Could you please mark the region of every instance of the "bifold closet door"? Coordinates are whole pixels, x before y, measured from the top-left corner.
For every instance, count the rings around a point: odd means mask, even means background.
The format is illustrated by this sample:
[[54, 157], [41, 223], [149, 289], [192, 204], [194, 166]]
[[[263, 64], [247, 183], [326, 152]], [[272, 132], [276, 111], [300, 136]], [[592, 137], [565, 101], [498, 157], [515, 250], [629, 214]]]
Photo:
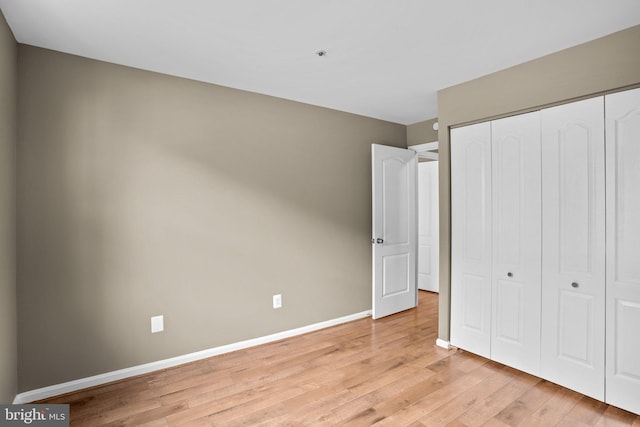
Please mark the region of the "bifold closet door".
[[451, 316], [451, 344], [488, 358], [491, 356], [491, 233], [491, 132], [490, 123], [487, 122], [451, 130], [451, 180], [452, 238]]
[[604, 99], [601, 97], [541, 110], [542, 146], [542, 301], [541, 342], [541, 377], [600, 400], [604, 400], [605, 312], [605, 194]]
[[640, 88], [605, 96], [606, 109], [607, 211], [607, 260], [606, 385], [606, 402], [640, 414], [640, 140]]
[[534, 112], [497, 120], [491, 122], [492, 156], [492, 233], [493, 237], [492, 276], [492, 320], [491, 359], [539, 376], [540, 356], [541, 246], [541, 191], [540, 112]]

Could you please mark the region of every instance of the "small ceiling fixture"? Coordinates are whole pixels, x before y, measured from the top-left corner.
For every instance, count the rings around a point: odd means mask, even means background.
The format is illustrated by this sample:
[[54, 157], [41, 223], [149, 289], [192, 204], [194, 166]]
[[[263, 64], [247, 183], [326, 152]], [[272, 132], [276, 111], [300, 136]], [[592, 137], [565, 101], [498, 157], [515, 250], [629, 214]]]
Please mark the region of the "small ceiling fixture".
[[324, 50], [318, 50], [316, 53], [317, 56], [322, 57], [326, 56], [327, 54], [328, 53]]

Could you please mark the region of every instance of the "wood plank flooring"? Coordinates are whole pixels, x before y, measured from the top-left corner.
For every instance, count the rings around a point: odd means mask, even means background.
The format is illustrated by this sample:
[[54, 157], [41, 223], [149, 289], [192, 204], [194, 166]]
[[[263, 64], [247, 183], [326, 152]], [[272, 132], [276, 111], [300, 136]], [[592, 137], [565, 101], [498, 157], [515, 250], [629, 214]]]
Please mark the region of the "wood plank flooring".
[[437, 295], [421, 291], [419, 308], [378, 320], [363, 319], [300, 336], [49, 399], [43, 402], [71, 404], [71, 425], [146, 426], [309, 426], [313, 425], [388, 426], [640, 426], [640, 417], [543, 380], [461, 350], [445, 350], [434, 345], [437, 335]]

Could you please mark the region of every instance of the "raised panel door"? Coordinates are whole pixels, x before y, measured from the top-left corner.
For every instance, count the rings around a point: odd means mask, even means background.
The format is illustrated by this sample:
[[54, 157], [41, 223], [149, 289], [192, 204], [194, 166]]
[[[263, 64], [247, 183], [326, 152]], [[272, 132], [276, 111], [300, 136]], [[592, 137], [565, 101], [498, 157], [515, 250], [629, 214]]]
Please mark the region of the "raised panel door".
[[451, 310], [451, 343], [456, 346], [486, 357], [491, 357], [491, 250], [492, 228], [491, 211], [492, 207], [491, 194], [491, 133], [490, 122], [451, 129], [451, 207], [452, 211]]
[[600, 97], [547, 109], [541, 111], [542, 147], [542, 285], [541, 330], [541, 376], [549, 380], [600, 400], [604, 399], [605, 255], [604, 99]]
[[538, 376], [540, 363], [540, 312], [541, 290], [541, 187], [540, 116], [539, 111], [525, 114], [496, 120], [491, 123], [492, 155], [493, 244], [492, 271], [492, 332], [491, 355], [492, 359]]
[[411, 150], [372, 144], [372, 239], [373, 251], [372, 315], [374, 319], [414, 307], [417, 303], [416, 268], [417, 240], [416, 218], [417, 206], [416, 182], [417, 182], [415, 153]]
[[606, 361], [606, 402], [636, 413], [640, 413], [640, 210], [640, 89], [636, 89], [605, 96], [606, 128], [607, 235], [607, 284]]
[[418, 282], [419, 289], [435, 292], [439, 291], [438, 276], [439, 245], [438, 214], [438, 162], [433, 160], [428, 162], [419, 162], [418, 167]]

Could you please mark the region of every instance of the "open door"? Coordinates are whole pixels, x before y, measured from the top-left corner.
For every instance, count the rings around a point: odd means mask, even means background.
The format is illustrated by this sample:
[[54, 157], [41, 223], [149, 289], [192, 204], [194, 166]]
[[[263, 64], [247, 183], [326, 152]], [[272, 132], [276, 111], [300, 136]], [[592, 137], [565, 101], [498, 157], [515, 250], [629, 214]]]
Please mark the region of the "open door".
[[416, 264], [417, 244], [417, 161], [414, 151], [399, 148], [372, 144], [372, 197], [373, 207], [372, 211], [373, 283], [373, 305], [372, 317], [376, 319], [417, 306], [417, 268]]

